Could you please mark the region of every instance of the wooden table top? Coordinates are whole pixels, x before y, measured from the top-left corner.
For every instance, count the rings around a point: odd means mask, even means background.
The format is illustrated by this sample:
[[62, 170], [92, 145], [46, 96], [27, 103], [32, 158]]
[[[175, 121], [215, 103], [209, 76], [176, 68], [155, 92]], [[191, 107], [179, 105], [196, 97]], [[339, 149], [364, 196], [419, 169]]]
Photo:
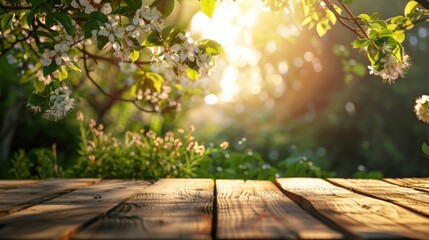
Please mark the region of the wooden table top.
[[279, 178], [274, 181], [191, 179], [162, 179], [153, 183], [148, 181], [84, 179], [51, 179], [42, 181], [32, 180], [0, 180], [0, 239], [344, 239], [377, 239], [396, 238], [429, 239], [429, 178], [411, 178], [372, 180], [355, 179]]

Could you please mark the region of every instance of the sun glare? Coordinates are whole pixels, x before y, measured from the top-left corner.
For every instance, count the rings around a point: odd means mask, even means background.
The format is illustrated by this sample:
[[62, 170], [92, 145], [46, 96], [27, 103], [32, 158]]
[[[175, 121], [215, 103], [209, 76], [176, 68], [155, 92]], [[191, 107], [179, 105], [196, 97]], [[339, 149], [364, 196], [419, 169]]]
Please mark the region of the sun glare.
[[[251, 33], [251, 28], [254, 26], [259, 14], [262, 12], [262, 9], [260, 0], [241, 0], [233, 3], [219, 4], [216, 8], [212, 20], [199, 11], [193, 18], [191, 24], [192, 31], [199, 32], [202, 38], [213, 39], [221, 44], [228, 59], [228, 63], [226, 67], [217, 70], [221, 72], [220, 86], [221, 90], [218, 96], [210, 94], [205, 97], [206, 104], [213, 105], [219, 102], [232, 102], [236, 96], [240, 91], [240, 87], [236, 79], [240, 77], [238, 68], [248, 65], [255, 66], [259, 63], [260, 53], [253, 46]], [[253, 85], [253, 92], [259, 92], [260, 86]], [[253, 82], [259, 83], [259, 80]]]

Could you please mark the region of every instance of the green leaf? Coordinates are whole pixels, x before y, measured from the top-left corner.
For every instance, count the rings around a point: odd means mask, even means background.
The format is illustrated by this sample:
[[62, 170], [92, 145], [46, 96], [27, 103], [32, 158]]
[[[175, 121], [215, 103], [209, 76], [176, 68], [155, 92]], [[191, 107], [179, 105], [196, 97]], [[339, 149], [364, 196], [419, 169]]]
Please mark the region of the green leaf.
[[155, 89], [157, 92], [161, 92], [161, 88], [164, 81], [163, 77], [160, 74], [152, 72], [148, 72], [145, 74], [146, 78], [151, 80]]
[[71, 17], [68, 15], [63, 14], [59, 13], [57, 13], [56, 16], [55, 16], [58, 21], [62, 24], [66, 31], [70, 36], [73, 36], [74, 32], [74, 28], [73, 26]]
[[101, 23], [107, 23], [109, 21], [107, 17], [107, 16], [102, 13], [98, 11], [96, 12], [92, 12], [90, 15], [90, 17], [100, 22]]
[[52, 63], [52, 64], [48, 66], [44, 66], [42, 69], [43, 71], [43, 75], [46, 76], [52, 73], [57, 70], [58, 70], [58, 68], [59, 66], [54, 63]]
[[148, 36], [145, 42], [145, 45], [148, 46], [162, 46], [163, 44], [162, 38], [161, 40], [157, 33], [153, 32], [151, 32]]
[[59, 81], [62, 81], [68, 78], [68, 74], [67, 67], [63, 65], [63, 66], [60, 67], [59, 76]]
[[210, 56], [212, 56], [220, 54], [223, 52], [222, 46], [217, 42], [213, 40], [207, 39], [203, 40], [202, 40], [198, 47], [200, 49], [204, 51], [204, 53]]
[[353, 43], [353, 47], [356, 48], [362, 48], [368, 46], [371, 42], [371, 40], [363, 39], [356, 39]]
[[365, 22], [370, 22], [371, 18], [368, 14], [360, 14], [358, 17], [359, 19], [364, 21]]
[[161, 32], [161, 36], [164, 41], [169, 42], [173, 40], [173, 39], [177, 37], [180, 32], [180, 29], [176, 27], [172, 26], [171, 26], [164, 28]]
[[316, 26], [316, 30], [319, 36], [320, 37], [324, 36], [327, 32], [327, 30], [323, 24], [319, 22]]
[[31, 26], [35, 16], [39, 11], [40, 7], [33, 7], [33, 9], [32, 7], [28, 13], [27, 12], [26, 20], [28, 25]]
[[118, 8], [112, 13], [114, 14], [129, 15], [131, 16], [131, 13], [133, 13], [136, 11], [134, 10], [130, 7], [126, 6], [122, 6]]
[[91, 38], [92, 36], [92, 31], [94, 30], [98, 30], [100, 27], [100, 25], [96, 19], [91, 19], [85, 23], [83, 28], [84, 32], [84, 37], [87, 38]]
[[201, 0], [201, 9], [204, 14], [211, 18], [212, 18], [213, 13], [215, 8], [216, 2], [215, 0]]
[[347, 4], [351, 4], [352, 2], [352, 0], [342, 0], [343, 3]]
[[49, 39], [54, 40], [54, 38], [50, 33], [43, 31], [36, 31], [36, 36], [41, 37], [45, 37]]
[[424, 142], [423, 141], [422, 147], [421, 147], [424, 154], [428, 156], [429, 156], [429, 145], [428, 145]]
[[139, 9], [142, 5], [142, 0], [125, 0], [125, 1], [129, 7], [130, 7], [134, 10], [135, 10]]
[[409, 1], [406, 5], [404, 9], [404, 16], [408, 16], [417, 6], [419, 4], [415, 1]]
[[109, 42], [108, 38], [104, 36], [97, 36], [97, 48], [101, 50], [102, 49], [103, 49], [105, 45]]
[[50, 28], [50, 27], [54, 26], [57, 22], [61, 23], [62, 25], [65, 29], [68, 34], [72, 36], [74, 32], [74, 30], [71, 17], [68, 15], [60, 13], [51, 13], [47, 15], [46, 18], [45, 23], [46, 21], [46, 26]]
[[395, 31], [393, 36], [395, 40], [399, 42], [400, 43], [402, 43], [405, 39], [405, 35], [404, 31]]
[[187, 75], [191, 80], [195, 80], [199, 77], [199, 73], [196, 70], [189, 68], [187, 70]]
[[5, 15], [1, 20], [1, 29], [3, 32], [7, 30], [9, 27], [15, 14], [13, 13], [9, 13]]
[[42, 82], [37, 79], [34, 79], [33, 82], [34, 87], [38, 93], [40, 93], [44, 91], [46, 87], [46, 85]]
[[151, 5], [151, 7], [156, 7], [157, 10], [163, 14], [163, 16], [169, 16], [172, 12], [174, 8], [175, 2], [174, 0], [155, 0]]
[[393, 31], [389, 29], [384, 29], [380, 31], [379, 30], [378, 36], [381, 37], [392, 37], [393, 35]]
[[[38, 94], [34, 93], [33, 93], [29, 96], [28, 101], [28, 103], [33, 106], [39, 106], [43, 105], [46, 101], [46, 98]], [[38, 81], [37, 79], [36, 81]]]
[[131, 59], [132, 63], [133, 63], [139, 59], [140, 53], [141, 52], [137, 51], [134, 50], [131, 54], [130, 52], [129, 58]]

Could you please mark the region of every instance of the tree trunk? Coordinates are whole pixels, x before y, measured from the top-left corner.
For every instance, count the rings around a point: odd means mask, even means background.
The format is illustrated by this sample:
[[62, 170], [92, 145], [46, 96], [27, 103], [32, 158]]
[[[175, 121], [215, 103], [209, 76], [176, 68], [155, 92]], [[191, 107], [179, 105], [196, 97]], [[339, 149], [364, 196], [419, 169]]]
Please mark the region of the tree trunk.
[[9, 159], [10, 151], [11, 146], [17, 125], [18, 116], [24, 101], [23, 99], [17, 99], [15, 103], [12, 105], [10, 107], [5, 113], [1, 128], [0, 135], [1, 136], [0, 141], [0, 161], [5, 161]]

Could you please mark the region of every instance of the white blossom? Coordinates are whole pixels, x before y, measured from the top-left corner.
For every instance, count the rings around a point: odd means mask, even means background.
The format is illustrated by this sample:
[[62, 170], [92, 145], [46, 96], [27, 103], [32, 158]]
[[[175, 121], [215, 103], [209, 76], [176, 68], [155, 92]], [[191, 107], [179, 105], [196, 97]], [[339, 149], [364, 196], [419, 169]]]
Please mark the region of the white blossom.
[[57, 121], [67, 116], [68, 112], [75, 108], [75, 101], [74, 99], [70, 97], [71, 92], [65, 84], [63, 82], [63, 85], [58, 88], [54, 90], [54, 93], [50, 95], [49, 100], [50, 104], [50, 108], [46, 110], [42, 117], [49, 120]]
[[78, 1], [74, 0], [71, 2], [71, 6], [74, 8], [82, 10], [87, 14], [91, 14], [92, 12], [99, 11], [103, 13], [104, 14], [109, 14], [112, 12], [112, 8], [110, 3], [101, 4], [101, 0], [80, 0]]
[[422, 95], [420, 98], [416, 99], [415, 103], [414, 110], [418, 119], [426, 123], [429, 123], [429, 96], [427, 95]]
[[374, 67], [370, 66], [367, 67], [370, 69], [370, 74], [376, 75], [379, 76], [385, 81], [391, 84], [392, 83], [399, 77], [404, 77], [411, 64], [410, 63], [410, 58], [408, 55], [404, 54], [403, 53], [402, 60], [398, 59], [393, 53], [389, 53], [386, 58], [382, 58], [379, 62], [384, 63], [381, 70], [376, 70]]

